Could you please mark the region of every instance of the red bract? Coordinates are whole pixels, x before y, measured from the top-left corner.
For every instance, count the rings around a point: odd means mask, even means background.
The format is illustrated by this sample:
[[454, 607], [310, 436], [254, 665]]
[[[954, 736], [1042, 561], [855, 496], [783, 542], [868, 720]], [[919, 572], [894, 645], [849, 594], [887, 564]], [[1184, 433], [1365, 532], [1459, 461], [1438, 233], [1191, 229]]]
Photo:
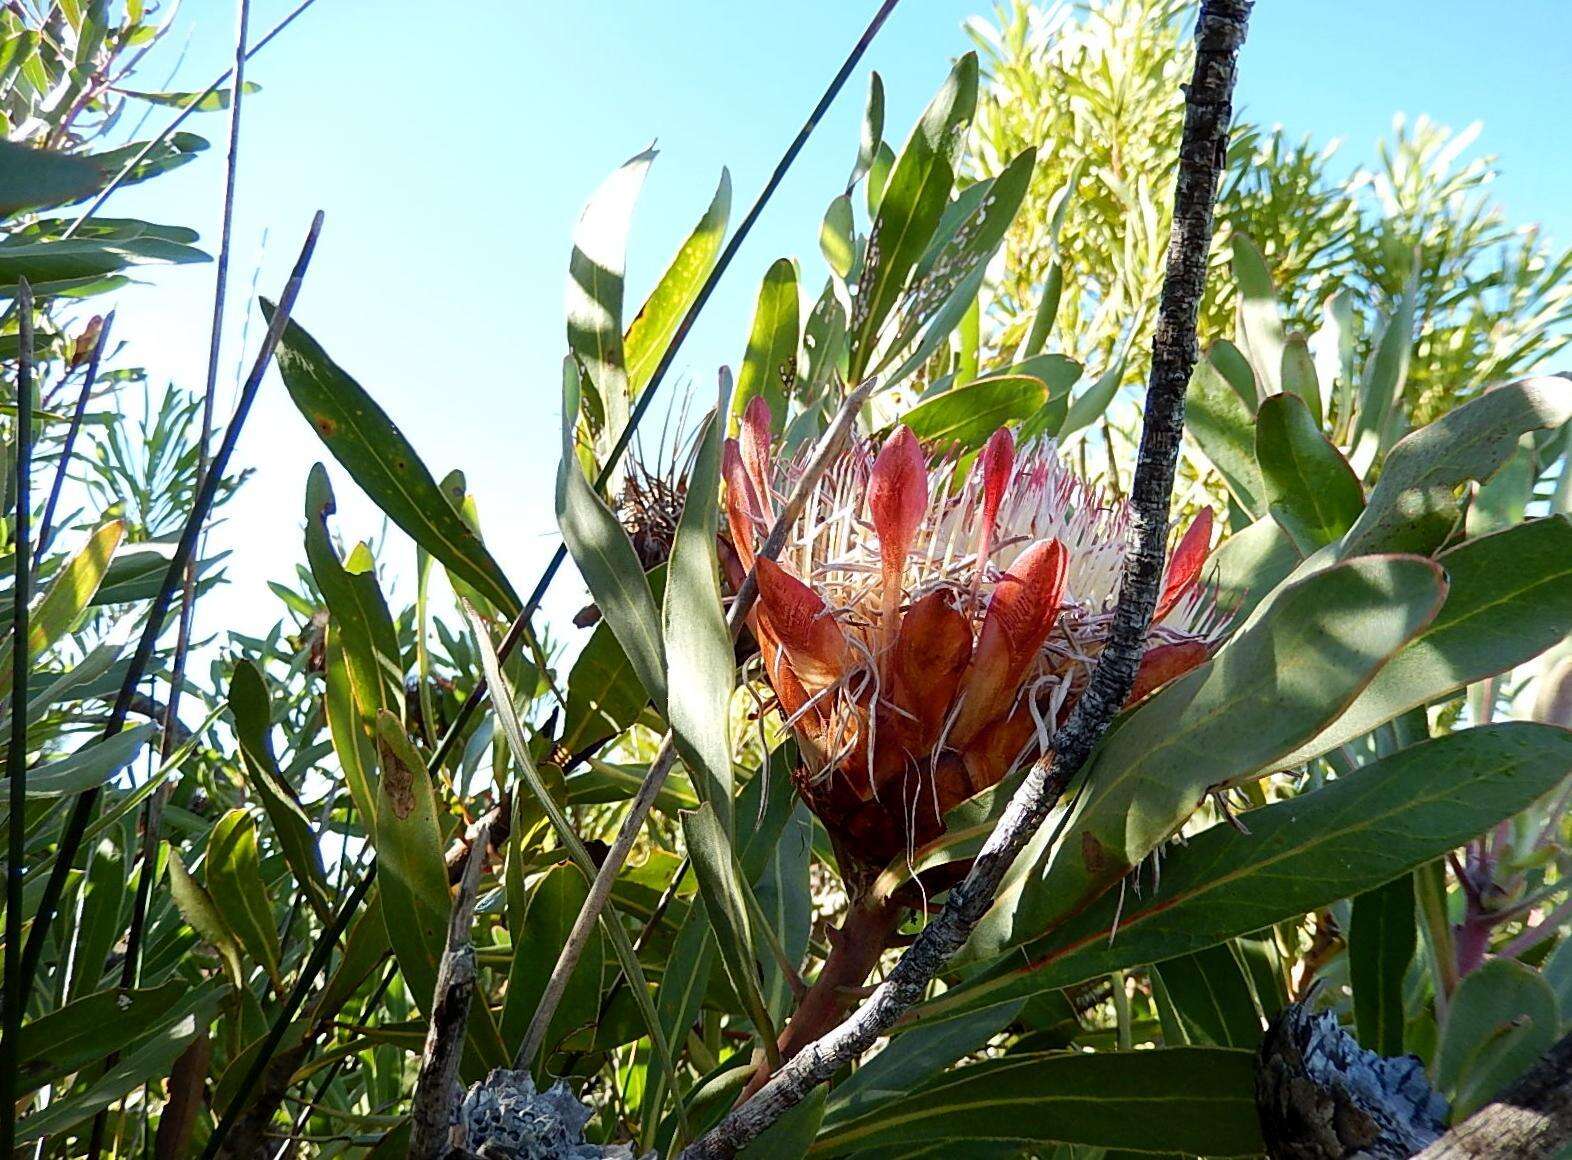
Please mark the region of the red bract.
[[[866, 442], [847, 450], [818, 483], [777, 561], [757, 560], [760, 599], [750, 619], [765, 673], [800, 749], [797, 789], [828, 829], [850, 882], [941, 835], [946, 811], [1049, 751], [1055, 729], [1066, 719], [1106, 641], [1125, 545], [1127, 507], [1108, 500], [1063, 466], [1051, 442], [1017, 448], [1009, 430], [995, 431], [964, 478], [950, 459], [931, 464], [913, 432], [899, 426], [877, 452]], [[1220, 635], [1220, 620], [1200, 581], [1211, 537], [1211, 513], [1204, 510], [1182, 538], [1168, 564], [1166, 584], [1132, 701], [1205, 661]], [[756, 398], [744, 412], [739, 438], [726, 446], [727, 523], [738, 560], [748, 568], [777, 511], [776, 497], [790, 493], [802, 467], [773, 455], [769, 408]]]

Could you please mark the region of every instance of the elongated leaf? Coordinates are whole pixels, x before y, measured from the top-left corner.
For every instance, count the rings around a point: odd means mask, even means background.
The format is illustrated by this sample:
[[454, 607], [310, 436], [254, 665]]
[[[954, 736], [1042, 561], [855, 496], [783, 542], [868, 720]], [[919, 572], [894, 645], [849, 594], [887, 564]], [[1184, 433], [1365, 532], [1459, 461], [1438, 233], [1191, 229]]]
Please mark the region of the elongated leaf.
[[2, 141], [0, 145], [0, 204], [0, 214], [8, 215], [20, 209], [63, 203], [83, 198], [96, 192], [107, 180], [105, 168], [92, 158], [78, 154], [38, 149], [12, 141]]
[[[30, 656], [37, 657], [72, 629], [91, 603], [105, 576], [111, 560], [123, 537], [125, 526], [123, 521], [113, 519], [98, 528], [83, 547], [61, 570], [28, 618], [28, 646]], [[13, 635], [8, 632], [0, 646], [0, 697], [8, 696], [12, 686]]]
[[282, 851], [306, 899], [325, 922], [333, 910], [325, 882], [320, 849], [312, 823], [278, 770], [271, 746], [271, 704], [265, 678], [249, 660], [237, 663], [230, 685], [228, 701], [243, 762], [251, 784], [273, 826]]
[[668, 719], [679, 753], [688, 766], [701, 801], [711, 803], [724, 830], [731, 833], [733, 788], [730, 704], [736, 681], [734, 649], [722, 604], [717, 547], [721, 453], [726, 402], [723, 382], [722, 397], [702, 427], [682, 511], [669, 558], [662, 621], [669, 686]]
[[[197, 91], [140, 91], [125, 89], [116, 90], [124, 95], [156, 105], [190, 110], [196, 112], [205, 112], [227, 110], [230, 106], [232, 92], [231, 88], [219, 88], [200, 97]], [[246, 82], [242, 90], [244, 94], [260, 91], [261, 86], [252, 82]]]
[[1433, 618], [1445, 593], [1443, 573], [1433, 562], [1417, 557], [1368, 557], [1316, 573], [1280, 591], [1258, 621], [1229, 643], [1217, 657], [1176, 681], [1117, 721], [1087, 765], [1087, 786], [1057, 848], [1047, 846], [1054, 826], [1045, 826], [1008, 877], [999, 902], [972, 938], [976, 948], [998, 950], [1036, 935], [1116, 882], [1189, 817], [1209, 787], [1268, 764], [1318, 731], [1347, 706], [1387, 660]]
[[[516, 912], [513, 897], [509, 898], [509, 925], [513, 940], [513, 952], [501, 1022], [503, 1041], [515, 1044], [520, 1042], [549, 979], [559, 953], [588, 894], [588, 882], [577, 866], [562, 862], [546, 873], [528, 894], [525, 909]], [[604, 938], [597, 932], [593, 934], [569, 980], [543, 1043], [544, 1060], [567, 1035], [594, 1022], [600, 1004]]]
[[1359, 1040], [1365, 1047], [1383, 1056], [1401, 1056], [1404, 1052], [1403, 982], [1417, 945], [1417, 935], [1413, 876], [1407, 873], [1375, 889], [1361, 893], [1353, 899], [1349, 941], [1349, 966]]
[[[78, 794], [105, 784], [133, 762], [157, 728], [156, 724], [148, 723], [125, 729], [109, 739], [96, 741], [62, 758], [28, 769], [25, 789], [28, 800], [54, 800]], [[10, 788], [9, 778], [0, 778], [0, 797], [8, 795]], [[0, 807], [0, 815], [8, 815], [9, 807]]]
[[1460, 545], [1436, 558], [1449, 577], [1448, 598], [1436, 618], [1377, 675], [1346, 713], [1310, 741], [1282, 759], [1283, 766], [1296, 765], [1354, 739], [1408, 711], [1449, 696], [1469, 684], [1509, 670], [1532, 659], [1572, 632], [1572, 517], [1558, 516], [1534, 521]]
[[[503, 615], [514, 617], [521, 608], [517, 595], [480, 540], [457, 513], [407, 439], [377, 403], [349, 374], [339, 367], [301, 326], [291, 319], [287, 325], [276, 355], [280, 373], [293, 401], [332, 454], [383, 513], [449, 569], [483, 594]], [[275, 307], [263, 299], [263, 312], [270, 321]]]
[[246, 975], [239, 941], [225, 915], [205, 888], [190, 875], [178, 851], [168, 847], [168, 869], [171, 895], [181, 915], [203, 941], [213, 947], [222, 961], [231, 986], [237, 991], [244, 990]]
[[1265, 489], [1254, 454], [1254, 422], [1252, 414], [1219, 370], [1210, 355], [1196, 363], [1188, 394], [1187, 411], [1187, 429], [1203, 453], [1218, 471], [1239, 504], [1256, 518], [1266, 516]]
[[624, 270], [627, 240], [632, 212], [656, 150], [652, 148], [635, 155], [603, 182], [587, 203], [575, 228], [566, 289], [567, 338], [571, 356], [584, 370], [595, 405], [590, 416], [590, 432], [594, 440], [596, 462], [602, 464], [627, 423], [632, 396], [623, 341]]
[[1560, 1017], [1555, 993], [1548, 982], [1528, 965], [1509, 959], [1500, 958], [1487, 962], [1463, 978], [1449, 1005], [1435, 1061], [1436, 1086], [1452, 1101], [1454, 1118], [1467, 1117], [1527, 1070], [1556, 1041]]
[[1270, 271], [1260, 250], [1252, 240], [1237, 232], [1233, 237], [1232, 266], [1240, 296], [1238, 341], [1251, 365], [1263, 396], [1270, 396], [1282, 390], [1281, 379], [1285, 342], [1276, 293]]
[[878, 210], [871, 230], [868, 251], [854, 302], [850, 370], [851, 381], [859, 381], [875, 353], [873, 339], [897, 301], [911, 273], [932, 238], [954, 184], [952, 166], [918, 126], [895, 162], [878, 200]]
[[1414, 308], [1418, 273], [1416, 268], [1410, 274], [1392, 315], [1387, 321], [1366, 366], [1360, 388], [1353, 440], [1353, 456], [1359, 470], [1366, 471], [1385, 445], [1387, 433], [1405, 385], [1412, 355]]
[[1284, 393], [1267, 397], [1257, 411], [1256, 456], [1270, 513], [1293, 540], [1302, 555], [1308, 555], [1343, 536], [1363, 512], [1364, 492], [1359, 480], [1338, 449], [1326, 439], [1305, 403], [1298, 396]]
[[730, 212], [732, 192], [730, 173], [723, 168], [718, 186], [710, 204], [675, 256], [624, 335], [623, 343], [630, 397], [637, 398], [649, 383], [656, 367], [670, 345], [680, 321], [692, 305], [718, 258]]
[[999, 1140], [1225, 1156], [1260, 1154], [1262, 1147], [1255, 1109], [1252, 1052], [1218, 1048], [1173, 1048], [1138, 1052], [1009, 1055], [956, 1070], [902, 1099], [885, 1104], [862, 1116], [821, 1131], [808, 1155], [827, 1156], [896, 1145], [925, 1145], [940, 1137], [952, 1143]]
[[255, 824], [247, 810], [237, 808], [226, 813], [215, 825], [209, 840], [204, 867], [205, 883], [210, 894], [226, 916], [240, 943], [254, 962], [264, 966], [270, 977], [277, 978], [279, 953], [277, 934], [269, 897], [261, 873]]
[[1305, 405], [1317, 429], [1321, 428], [1324, 421], [1322, 393], [1317, 376], [1315, 361], [1310, 352], [1307, 340], [1300, 334], [1289, 335], [1284, 347], [1281, 378], [1283, 392], [1297, 396]]
[[68, 1099], [58, 1099], [17, 1123], [18, 1143], [49, 1138], [89, 1119], [131, 1091], [151, 1081], [167, 1077], [174, 1062], [201, 1030], [211, 1023], [221, 997], [221, 990], [217, 985], [188, 988], [183, 1000], [163, 1025], [154, 1033], [145, 1037], [122, 1056], [110, 1070]]
[[857, 257], [854, 209], [849, 195], [842, 195], [832, 200], [820, 227], [820, 249], [826, 263], [835, 277], [843, 281], [851, 274]]
[[1050, 390], [1041, 379], [1028, 375], [1005, 374], [978, 379], [927, 400], [906, 413], [902, 420], [923, 442], [938, 450], [962, 452], [976, 450], [1001, 426], [1017, 424], [1029, 419], [1049, 402]]
[[649, 697], [610, 626], [603, 620], [595, 628], [569, 673], [566, 694], [567, 705], [560, 740], [561, 747], [570, 754], [577, 754], [593, 748], [631, 726], [649, 702]]
[[137, 990], [118, 988], [91, 993], [24, 1024], [18, 1047], [18, 1079], [22, 1091], [30, 1091], [102, 1062], [109, 1054], [121, 1050], [151, 1032], [178, 1020], [185, 1005], [181, 1002], [191, 988], [177, 978], [155, 988]]
[[[1036, 161], [1036, 150], [1027, 148], [1010, 161], [996, 177], [971, 184], [946, 207], [925, 250], [911, 274], [910, 284], [881, 358], [869, 366], [877, 372], [893, 358], [906, 355], [899, 369], [890, 374], [892, 381], [902, 381], [944, 343], [959, 324], [966, 333], [974, 332], [980, 279], [999, 248], [1026, 195]], [[927, 330], [914, 350], [910, 348], [925, 326]], [[963, 340], [962, 352], [972, 350], [975, 344]]]
[[753, 892], [759, 907], [754, 954], [763, 971], [762, 987], [767, 1006], [777, 1023], [794, 1009], [795, 996], [771, 946], [772, 938], [784, 952], [786, 960], [796, 969], [806, 953], [812, 918], [812, 892], [810, 880], [814, 820], [804, 804], [798, 802], [783, 833], [770, 846], [766, 869], [757, 880]]
[[[702, 1002], [713, 972], [716, 944], [706, 920], [703, 906], [695, 899], [688, 909], [675, 935], [655, 1001], [657, 1025], [665, 1042], [681, 1042], [698, 1019]], [[640, 1121], [646, 1125], [657, 1125], [667, 1096], [672, 1090], [668, 1071], [657, 1069], [646, 1079]]]
[[1439, 546], [1459, 520], [1455, 489], [1469, 480], [1486, 481], [1514, 454], [1520, 436], [1530, 431], [1555, 429], [1572, 420], [1572, 377], [1548, 376], [1525, 379], [1502, 385], [1453, 409], [1434, 422], [1406, 436], [1389, 453], [1363, 515], [1344, 539], [1341, 552], [1345, 558], [1373, 551], [1398, 550], [1429, 552]]
[[1116, 395], [1121, 384], [1125, 367], [1125, 358], [1122, 353], [1105, 372], [1081, 394], [1072, 399], [1066, 417], [1059, 429], [1059, 436], [1063, 438], [1094, 423], [1101, 418]]
[[703, 803], [698, 810], [683, 815], [683, 828], [699, 887], [699, 893], [732, 988], [761, 1038], [775, 1033], [759, 985], [758, 968], [754, 958], [755, 939], [744, 893], [747, 887], [738, 870], [730, 842], [710, 803]]
[[1412, 745], [1311, 793], [1249, 812], [1247, 835], [1222, 822], [1166, 855], [1159, 889], [1121, 901], [1114, 890], [1009, 960], [930, 1002], [922, 1010], [931, 1017], [1059, 988], [1178, 952], [1194, 952], [1374, 888], [1437, 857], [1536, 800], [1572, 772], [1572, 733], [1532, 723], [1513, 722], [1478, 727]]
[[[76, 947], [72, 959], [68, 1001], [75, 1001], [85, 997], [99, 986], [112, 949], [123, 931], [122, 921], [128, 896], [125, 858], [119, 846], [107, 838], [94, 848], [86, 873], [81, 916], [76, 933]], [[29, 1029], [36, 1026], [36, 1022], [25, 1026]]]
[[[434, 791], [423, 762], [399, 721], [385, 709], [377, 714], [376, 748], [381, 774], [378, 785], [375, 843], [379, 869], [379, 893], [388, 937], [411, 998], [424, 1013], [431, 1011], [438, 967], [444, 949], [451, 907], [443, 850], [443, 836]], [[471, 1008], [466, 1040], [466, 1072], [507, 1065], [509, 1057], [487, 1007], [476, 1003]]]
[[666, 700], [665, 662], [659, 610], [635, 550], [623, 527], [583, 475], [571, 442], [579, 409], [579, 376], [571, 359], [564, 363], [563, 447], [558, 469], [556, 500], [558, 522], [567, 546], [601, 612], [652, 701], [663, 710]]
[[732, 403], [734, 417], [739, 415], [754, 397], [763, 397], [770, 407], [776, 433], [782, 431], [787, 418], [788, 403], [797, 379], [797, 357], [801, 334], [798, 280], [795, 265], [785, 258], [776, 261], [768, 269], [761, 285], [751, 328]]
[[870, 171], [882, 140], [885, 110], [885, 96], [882, 78], [876, 70], [870, 73], [870, 86], [865, 108], [857, 157], [847, 184], [848, 190]]
[[1261, 1038], [1262, 1026], [1260, 1012], [1245, 972], [1230, 946], [1223, 944], [1164, 961], [1155, 967], [1178, 1014], [1191, 1043], [1254, 1049]]

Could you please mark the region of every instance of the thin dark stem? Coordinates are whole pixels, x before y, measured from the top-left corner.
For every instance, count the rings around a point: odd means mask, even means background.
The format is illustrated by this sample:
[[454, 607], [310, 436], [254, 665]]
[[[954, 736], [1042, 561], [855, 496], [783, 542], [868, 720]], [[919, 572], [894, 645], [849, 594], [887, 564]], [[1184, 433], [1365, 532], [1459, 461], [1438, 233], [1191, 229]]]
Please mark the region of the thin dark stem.
[[1030, 770], [962, 883], [953, 889], [941, 913], [922, 931], [878, 989], [854, 1015], [788, 1061], [757, 1094], [732, 1111], [716, 1128], [682, 1152], [687, 1159], [730, 1157], [872, 1045], [923, 997], [930, 982], [964, 943], [991, 905], [1008, 869], [1045, 820], [1108, 727], [1131, 690], [1161, 585], [1171, 496], [1184, 418], [1185, 394], [1197, 354], [1195, 325], [1204, 288], [1216, 189], [1224, 162], [1237, 55], [1245, 35], [1252, 0], [1204, 0], [1197, 21], [1195, 70], [1188, 91], [1175, 194], [1174, 216], [1153, 350], [1140, 450], [1132, 484], [1129, 542], [1110, 639], [1071, 718], [1053, 739], [1053, 756]]
[[[69, 238], [75, 235], [85, 223], [93, 218], [113, 193], [127, 181], [141, 164], [178, 129], [203, 101], [235, 74], [232, 67], [225, 70], [200, 92], [193, 95], [166, 126], [125, 164], [112, 180], [94, 199], [71, 224], [61, 237]], [[246, 59], [250, 60], [316, 2], [314, 0], [303, 0], [280, 20], [246, 52]], [[238, 84], [233, 97], [238, 100]]]
[[[234, 60], [231, 72], [235, 80], [230, 107], [229, 134], [221, 212], [220, 243], [216, 261], [209, 347], [199, 438], [196, 483], [200, 490], [209, 475], [218, 374], [232, 237], [250, 0], [237, 0]], [[193, 552], [184, 569], [176, 641], [170, 676], [170, 686], [162, 733], [160, 755], [166, 762], [176, 746], [175, 734], [194, 622], [198, 553]], [[139, 880], [128, 929], [127, 949], [121, 965], [121, 987], [135, 987], [139, 974], [153, 877], [144, 871]], [[168, 787], [161, 787], [150, 796], [143, 809], [141, 859], [144, 868], [153, 865]]]
[[95, 342], [54, 474], [49, 495], [42, 514], [33, 555], [33, 567], [37, 569], [54, 536], [53, 521], [88, 403], [95, 386], [102, 358], [116, 313], [112, 310], [104, 319]]
[[31, 502], [33, 296], [25, 277], [18, 282], [19, 344], [14, 453], [15, 471], [15, 499], [13, 537], [14, 578], [12, 636], [12, 686], [10, 702], [10, 730], [6, 770], [9, 781], [9, 806], [6, 881], [6, 935], [3, 1009], [3, 1043], [0, 1047], [0, 1155], [11, 1156], [15, 1141], [19, 1038], [26, 1001], [20, 956], [23, 934], [23, 900], [26, 821], [27, 691], [31, 654], [29, 643], [29, 613], [31, 570], [29, 525]]
[[[780, 158], [767, 181], [728, 242], [694, 300], [680, 322], [643, 392], [637, 398], [629, 419], [595, 481], [597, 491], [611, 478], [664, 378], [691, 329], [730, 264], [817, 125], [833, 103], [899, 0], [883, 0], [799, 131]], [[498, 645], [499, 661], [505, 662], [522, 640], [530, 620], [567, 557], [566, 545], [559, 544], [529, 599]], [[441, 740], [430, 766], [435, 770], [447, 761], [467, 724], [488, 694], [483, 679], [474, 687]]]
[[[213, 461], [210, 474], [201, 486], [152, 606], [103, 734], [106, 739], [120, 733], [160, 635], [178, 583], [192, 554], [257, 393], [289, 317], [321, 231], [323, 214], [317, 211], [255, 361], [242, 388], [236, 407]], [[27, 985], [37, 967], [65, 882], [101, 792], [96, 788], [79, 794], [62, 834], [29, 936], [22, 966], [23, 986]]]

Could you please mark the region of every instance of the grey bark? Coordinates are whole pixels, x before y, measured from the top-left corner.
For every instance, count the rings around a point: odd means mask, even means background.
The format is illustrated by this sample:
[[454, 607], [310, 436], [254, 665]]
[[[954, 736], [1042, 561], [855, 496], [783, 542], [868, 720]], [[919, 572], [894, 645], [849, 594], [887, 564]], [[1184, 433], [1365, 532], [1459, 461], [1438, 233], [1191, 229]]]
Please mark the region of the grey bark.
[[785, 1064], [760, 1091], [682, 1153], [685, 1159], [730, 1157], [868, 1048], [923, 996], [929, 983], [963, 944], [989, 908], [1006, 871], [1052, 810], [1130, 693], [1161, 583], [1173, 481], [1183, 426], [1186, 389], [1197, 357], [1196, 324], [1204, 287], [1216, 189], [1224, 162], [1237, 55], [1245, 36], [1252, 0], [1204, 0], [1197, 21], [1195, 70], [1186, 94], [1186, 114], [1177, 175], [1173, 224], [1155, 334], [1140, 451], [1131, 490], [1130, 541], [1110, 640], [1080, 702], [1054, 741], [1053, 759], [1030, 770], [962, 883], [953, 889], [942, 912], [917, 938], [882, 985], [853, 1016]]
[[471, 844], [452, 914], [431, 1002], [426, 1039], [411, 1108], [410, 1160], [438, 1160], [449, 1152], [456, 1109], [462, 1092], [457, 1082], [476, 977], [476, 959], [470, 935], [480, 879], [490, 841], [489, 826], [483, 826]]

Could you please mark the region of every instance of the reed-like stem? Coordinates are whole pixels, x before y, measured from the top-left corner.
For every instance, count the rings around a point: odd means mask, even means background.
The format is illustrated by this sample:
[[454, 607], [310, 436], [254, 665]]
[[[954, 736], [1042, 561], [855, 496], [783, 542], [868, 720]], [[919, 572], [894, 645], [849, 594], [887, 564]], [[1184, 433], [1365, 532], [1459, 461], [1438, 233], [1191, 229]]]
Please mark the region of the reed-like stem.
[[31, 498], [33, 297], [25, 277], [18, 282], [19, 340], [15, 433], [13, 445], [15, 472], [15, 499], [12, 538], [14, 567], [12, 638], [12, 684], [6, 772], [9, 784], [3, 1013], [3, 1025], [0, 1029], [0, 1156], [11, 1156], [15, 1142], [19, 1039], [27, 997], [21, 951], [23, 940], [23, 899], [26, 820], [28, 675], [30, 670], [29, 623], [31, 567], [29, 522]]
[[102, 359], [115, 318], [115, 312], [111, 310], [100, 326], [61, 450], [47, 500], [41, 517], [33, 555], [33, 566], [36, 571], [54, 536], [54, 518], [73, 455], [76, 441], [96, 382]]

